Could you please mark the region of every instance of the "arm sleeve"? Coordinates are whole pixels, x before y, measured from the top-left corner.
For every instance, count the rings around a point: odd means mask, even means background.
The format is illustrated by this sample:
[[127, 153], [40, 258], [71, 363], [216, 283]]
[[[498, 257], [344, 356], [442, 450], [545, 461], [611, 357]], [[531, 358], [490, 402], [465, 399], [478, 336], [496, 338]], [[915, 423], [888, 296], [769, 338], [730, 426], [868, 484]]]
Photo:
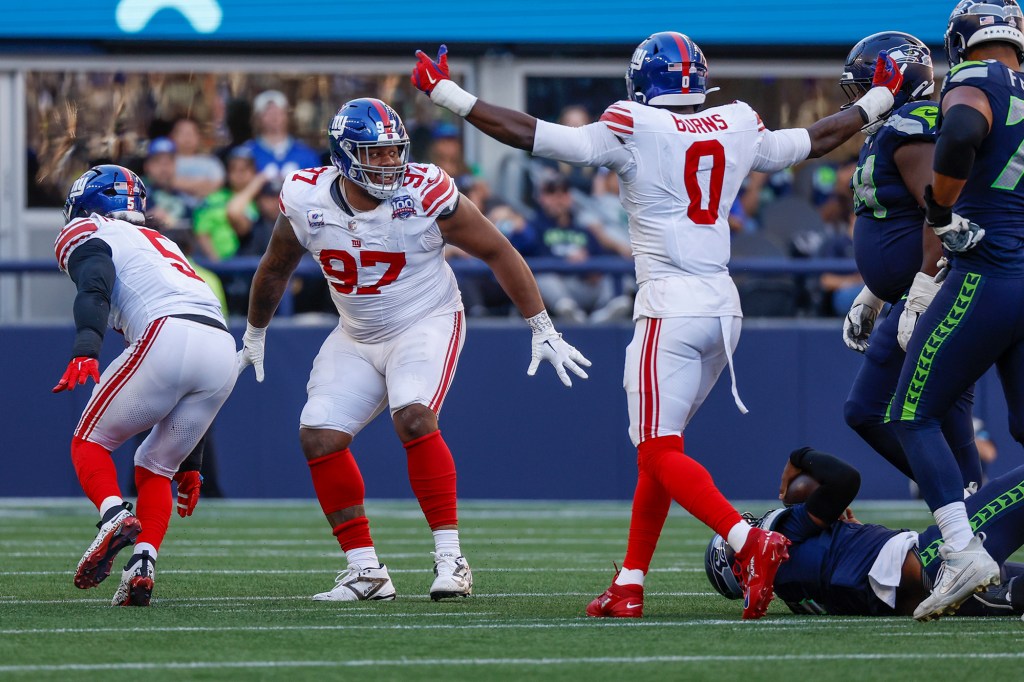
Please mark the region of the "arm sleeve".
[[617, 136], [602, 122], [593, 123], [580, 127], [571, 127], [538, 120], [534, 140], [533, 154], [539, 156], [581, 166], [604, 166], [619, 172], [631, 162], [632, 156]]
[[209, 434], [209, 429], [200, 439], [197, 444], [178, 468], [178, 472], [184, 472], [193, 471], [200, 472], [202, 464], [206, 441]]
[[807, 130], [803, 128], [776, 130], [775, 131], [765, 130], [760, 133], [756, 143], [754, 163], [752, 169], [756, 171], [773, 172], [784, 169], [808, 158], [811, 151], [811, 143], [810, 136]]
[[68, 261], [68, 272], [78, 289], [73, 308], [76, 330], [76, 336], [72, 351], [72, 357], [85, 357], [98, 358], [103, 337], [106, 330], [110, 306], [110, 299], [115, 279], [115, 270], [110, 247], [101, 239], [91, 239], [73, 252]]
[[984, 115], [972, 107], [965, 104], [953, 105], [943, 116], [942, 126], [936, 145], [933, 169], [939, 173], [960, 180], [967, 179], [974, 164], [976, 153], [990, 132], [990, 126]]
[[860, 482], [860, 474], [854, 467], [831, 455], [806, 447], [792, 452], [789, 459], [793, 465], [809, 475], [821, 484], [806, 500], [805, 506], [809, 514], [830, 524], [838, 519], [843, 512], [854, 500], [859, 490]]

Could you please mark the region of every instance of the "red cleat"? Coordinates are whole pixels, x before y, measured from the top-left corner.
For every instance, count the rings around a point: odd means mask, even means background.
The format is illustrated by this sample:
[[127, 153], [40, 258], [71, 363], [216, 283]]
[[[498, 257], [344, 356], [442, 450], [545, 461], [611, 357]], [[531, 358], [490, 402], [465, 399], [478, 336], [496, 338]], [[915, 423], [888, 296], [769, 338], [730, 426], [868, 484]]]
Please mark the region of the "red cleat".
[[744, 597], [743, 619], [757, 619], [765, 615], [773, 596], [773, 584], [776, 573], [780, 564], [789, 558], [788, 552], [789, 540], [780, 533], [763, 530], [755, 527], [751, 531], [742, 549], [735, 555]]
[[590, 603], [586, 610], [587, 616], [596, 617], [641, 618], [643, 614], [643, 585], [619, 585], [614, 583], [605, 592]]

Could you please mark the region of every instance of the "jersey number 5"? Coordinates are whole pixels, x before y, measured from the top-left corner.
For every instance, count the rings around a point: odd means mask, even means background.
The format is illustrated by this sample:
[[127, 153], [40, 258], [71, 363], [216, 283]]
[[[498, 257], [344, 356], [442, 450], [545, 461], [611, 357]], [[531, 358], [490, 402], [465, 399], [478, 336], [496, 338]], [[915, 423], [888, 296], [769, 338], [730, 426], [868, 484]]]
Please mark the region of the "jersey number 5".
[[[359, 256], [360, 265], [357, 265], [355, 257], [343, 250], [322, 250], [319, 255], [319, 260], [332, 288], [342, 294], [373, 295], [380, 294], [382, 287], [392, 283], [396, 280], [407, 262], [404, 252], [360, 251]], [[359, 267], [372, 267], [385, 262], [388, 267], [381, 277], [375, 284], [367, 286], [358, 286]], [[340, 263], [342, 267], [341, 271], [335, 267], [335, 263]]]
[[[684, 180], [689, 202], [687, 214], [691, 221], [698, 225], [714, 225], [718, 219], [725, 172], [725, 149], [718, 140], [698, 140], [687, 149], [684, 160]], [[697, 175], [701, 160], [705, 157], [711, 157], [709, 192], [706, 209], [702, 207], [704, 199]]]
[[140, 231], [163, 257], [169, 261], [172, 267], [188, 277], [206, 283], [194, 270], [185, 259], [170, 250], [160, 241], [170, 241], [158, 232], [148, 228], [139, 228]]

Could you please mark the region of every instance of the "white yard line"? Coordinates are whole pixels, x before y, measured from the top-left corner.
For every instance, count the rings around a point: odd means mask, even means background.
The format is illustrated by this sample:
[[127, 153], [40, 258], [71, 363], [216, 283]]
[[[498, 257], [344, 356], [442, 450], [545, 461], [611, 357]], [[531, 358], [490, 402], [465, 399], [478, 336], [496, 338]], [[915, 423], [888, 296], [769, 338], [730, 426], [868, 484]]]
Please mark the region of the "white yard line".
[[402, 659], [381, 659], [334, 661], [236, 661], [84, 664], [10, 665], [0, 666], [0, 673], [81, 672], [153, 670], [336, 668], [373, 667], [528, 666], [615, 664], [629, 665], [671, 663], [710, 663], [832, 661], [992, 660], [1006, 659], [1017, 660], [1024, 658], [1023, 652], [987, 653], [919, 653], [908, 652], [891, 654], [869, 653], [756, 655], [692, 655], [633, 657], [494, 658]]

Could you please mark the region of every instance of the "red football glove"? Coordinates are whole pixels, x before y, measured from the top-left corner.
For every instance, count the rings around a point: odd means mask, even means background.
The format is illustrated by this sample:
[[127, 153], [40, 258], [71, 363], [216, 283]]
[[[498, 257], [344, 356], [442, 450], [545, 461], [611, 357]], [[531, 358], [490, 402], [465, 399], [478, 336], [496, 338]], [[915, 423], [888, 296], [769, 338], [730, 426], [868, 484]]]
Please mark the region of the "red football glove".
[[420, 49], [416, 53], [417, 63], [412, 72], [411, 79], [412, 85], [429, 96], [438, 83], [444, 80], [450, 80], [446, 45], [441, 45], [438, 50], [437, 61], [433, 60]]
[[172, 478], [177, 484], [177, 513], [181, 518], [191, 516], [199, 500], [201, 486], [203, 479], [199, 472], [195, 471], [188, 471], [184, 472], [179, 472]]
[[75, 357], [70, 362], [62, 377], [56, 386], [52, 390], [53, 394], [66, 390], [73, 390], [78, 385], [85, 384], [90, 376], [97, 384], [100, 378], [97, 359], [88, 357]]
[[883, 87], [889, 90], [895, 97], [899, 92], [902, 87], [904, 80], [903, 70], [906, 66], [900, 67], [892, 57], [890, 57], [888, 51], [880, 52], [877, 60], [872, 82], [872, 86]]

